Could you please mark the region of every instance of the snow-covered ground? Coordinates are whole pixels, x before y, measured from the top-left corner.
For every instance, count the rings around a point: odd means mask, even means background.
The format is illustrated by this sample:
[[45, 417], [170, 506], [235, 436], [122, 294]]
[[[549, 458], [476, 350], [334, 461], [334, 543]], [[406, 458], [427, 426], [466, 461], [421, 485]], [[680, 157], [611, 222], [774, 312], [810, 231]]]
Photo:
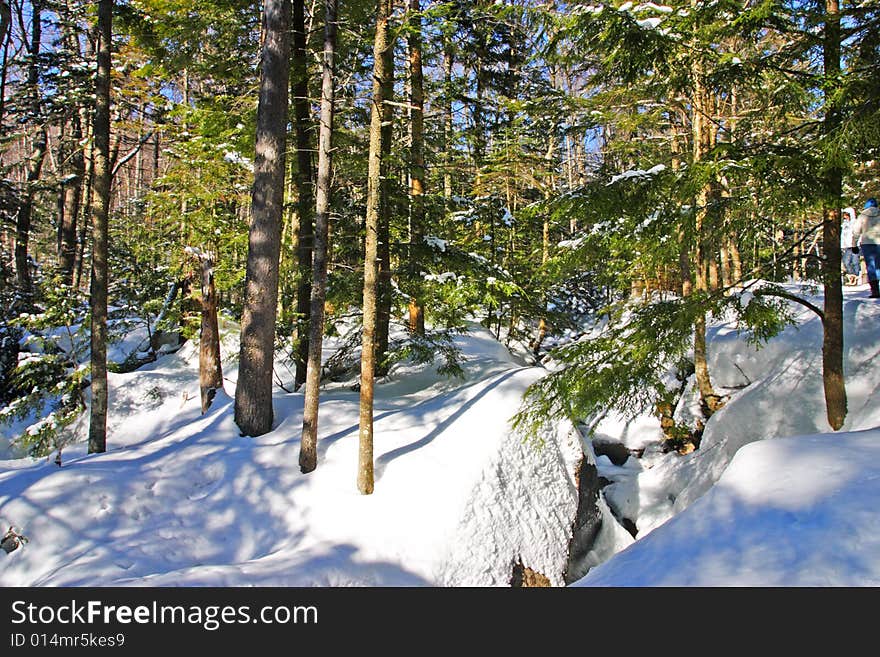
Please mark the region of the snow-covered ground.
[[[203, 417], [198, 406], [197, 354], [189, 347], [129, 374], [112, 374], [108, 453], [88, 456], [82, 443], [65, 448], [61, 469], [48, 460], [14, 459], [0, 462], [0, 524], [19, 527], [31, 542], [0, 559], [0, 585], [266, 585], [270, 586], [355, 585], [508, 585], [514, 563], [520, 562], [561, 585], [577, 498], [574, 471], [581, 454], [578, 432], [564, 423], [547, 430], [542, 448], [510, 432], [508, 421], [527, 386], [542, 374], [513, 356], [486, 331], [477, 327], [457, 340], [466, 357], [466, 379], [445, 379], [426, 366], [398, 366], [376, 390], [376, 487], [373, 496], [361, 496], [356, 489], [358, 394], [343, 383], [331, 384], [322, 396], [318, 470], [303, 476], [297, 465], [303, 396], [276, 391], [274, 431], [257, 438], [241, 438], [232, 418], [236, 343], [232, 332], [224, 344], [226, 388]], [[878, 349], [879, 305], [864, 287], [845, 290], [846, 368], [849, 411], [843, 430], [832, 434], [826, 422], [821, 381], [821, 326], [817, 317], [797, 306], [798, 323], [757, 351], [746, 343], [730, 322], [717, 322], [710, 329], [709, 350], [714, 384], [731, 398], [707, 424], [700, 449], [686, 456], [660, 452], [658, 422], [647, 415], [628, 422], [609, 416], [597, 428], [596, 440], [619, 443], [642, 456], [615, 466], [606, 455], [595, 459], [606, 485], [600, 505], [637, 526], [637, 541], [607, 514], [591, 563], [598, 564], [580, 585], [880, 585], [880, 543], [872, 529], [880, 524], [880, 430]], [[676, 413], [685, 418], [693, 403], [685, 398]], [[73, 429], [85, 436], [85, 420]], [[278, 363], [282, 383], [290, 378]]]
[[[604, 437], [617, 438], [632, 449], [646, 448], [642, 459], [629, 458], [622, 466], [613, 466], [605, 456], [598, 459], [600, 472], [614, 482], [604, 490], [617, 514], [631, 519], [639, 529], [637, 542], [588, 574], [579, 584], [603, 586], [655, 585], [844, 586], [880, 584], [880, 544], [874, 528], [880, 525], [880, 431], [872, 430], [880, 426], [880, 304], [869, 298], [867, 285], [844, 290], [845, 362], [848, 414], [842, 430], [832, 433], [825, 416], [821, 358], [822, 327], [819, 318], [806, 308], [794, 305], [798, 322], [758, 350], [746, 344], [730, 323], [716, 323], [709, 332], [709, 353], [713, 383], [731, 395], [727, 405], [708, 421], [700, 449], [686, 456], [662, 455], [645, 437], [660, 430], [652, 418], [638, 418], [631, 426], [614, 418], [603, 423]], [[677, 412], [687, 414], [687, 398]], [[809, 298], [821, 308], [822, 296]]]
[[[234, 423], [231, 396], [220, 392], [208, 414], [200, 415], [196, 355], [190, 347], [129, 374], [111, 374], [111, 407], [107, 454], [86, 456], [83, 444], [65, 449], [60, 470], [50, 459], [0, 462], [0, 522], [21, 528], [30, 543], [2, 558], [0, 585], [264, 585], [268, 586], [357, 585], [507, 585], [517, 561], [547, 576], [554, 585], [563, 584], [570, 533], [578, 498], [574, 476], [582, 453], [579, 436], [571, 425], [547, 432], [540, 447], [511, 432], [507, 420], [516, 411], [525, 388], [542, 374], [540, 369], [521, 365], [485, 330], [476, 325], [457, 341], [465, 357], [466, 379], [444, 379], [428, 367], [399, 366], [377, 390], [375, 409], [376, 492], [368, 497], [357, 492], [358, 393], [338, 384], [321, 397], [318, 470], [305, 476], [298, 469], [303, 395], [279, 392], [274, 396], [275, 430], [258, 438], [241, 437]], [[227, 360], [228, 391], [234, 390], [235, 364]], [[593, 557], [597, 563], [619, 548], [605, 537], [606, 554]]]

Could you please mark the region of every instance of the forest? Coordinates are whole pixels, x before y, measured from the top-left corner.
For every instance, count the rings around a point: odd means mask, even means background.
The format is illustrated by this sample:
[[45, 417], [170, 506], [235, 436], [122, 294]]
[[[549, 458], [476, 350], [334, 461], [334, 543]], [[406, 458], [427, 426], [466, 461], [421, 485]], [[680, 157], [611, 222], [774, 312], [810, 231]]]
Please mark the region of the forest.
[[[56, 473], [93, 456], [141, 445], [136, 411], [157, 411], [155, 430], [183, 432], [216, 415], [236, 441], [253, 440], [254, 460], [270, 436], [285, 435], [284, 460], [294, 464], [274, 485], [292, 485], [318, 474], [350, 424], [350, 460], [327, 464], [336, 486], [370, 497], [407, 457], [484, 402], [483, 414], [437, 481], [456, 480], [483, 427], [520, 437], [499, 456], [549, 464], [546, 449], [572, 449], [559, 426], [571, 427], [590, 447], [565, 461], [573, 487], [583, 489], [585, 457], [596, 471], [609, 419], [651, 421], [658, 458], [695, 459], [725, 416], [757, 424], [778, 405], [753, 405], [748, 420], [731, 403], [757, 386], [752, 363], [773, 361], [779, 341], [800, 347], [816, 373], [811, 423], [780, 434], [844, 432], [874, 426], [863, 413], [879, 381], [864, 382], [859, 350], [874, 353], [867, 317], [875, 317], [866, 285], [846, 279], [845, 209], [857, 216], [880, 189], [880, 6], [875, 0], [670, 0], [664, 2], [495, 0], [262, 0], [0, 0], [0, 414], [2, 463], [49, 463]], [[574, 565], [572, 542], [558, 574], [536, 573], [545, 556], [513, 555], [513, 580], [571, 584], [660, 518], [637, 524], [620, 492], [626, 455], [607, 464], [599, 508], [607, 503], [620, 526], [591, 532], [593, 559]], [[385, 449], [382, 432], [390, 414], [419, 407], [458, 409], [420, 440]], [[238, 469], [276, 491], [247, 457], [234, 450], [204, 468], [206, 491]], [[7, 518], [16, 496], [0, 496], [2, 520], [27, 551], [22, 515]], [[421, 583], [460, 584], [450, 569], [458, 554]], [[250, 557], [262, 556], [288, 528], [278, 523]], [[369, 576], [359, 583], [415, 583], [403, 576]], [[621, 439], [620, 449], [640, 458], [653, 449]], [[421, 416], [402, 416], [389, 434], [417, 425]], [[185, 359], [188, 375], [158, 373]], [[143, 573], [173, 572], [145, 562]], [[319, 584], [350, 582], [328, 574]], [[721, 325], [742, 343], [732, 348]], [[487, 384], [469, 398], [468, 385]]]

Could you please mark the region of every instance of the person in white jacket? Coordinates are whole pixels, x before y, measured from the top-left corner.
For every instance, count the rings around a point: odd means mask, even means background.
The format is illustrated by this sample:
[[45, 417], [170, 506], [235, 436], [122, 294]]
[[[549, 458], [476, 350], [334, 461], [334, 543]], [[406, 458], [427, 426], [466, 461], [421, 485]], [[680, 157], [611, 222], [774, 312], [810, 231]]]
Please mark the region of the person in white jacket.
[[860, 265], [859, 256], [850, 250], [853, 244], [852, 233], [852, 227], [856, 217], [855, 210], [851, 207], [847, 207], [842, 210], [841, 219], [841, 260], [845, 276], [845, 284], [852, 287], [858, 283], [860, 272]]
[[880, 212], [875, 198], [869, 198], [865, 203], [864, 208], [857, 218], [852, 229], [852, 251], [857, 254], [861, 253], [865, 261], [868, 279], [871, 292], [870, 298], [880, 298]]

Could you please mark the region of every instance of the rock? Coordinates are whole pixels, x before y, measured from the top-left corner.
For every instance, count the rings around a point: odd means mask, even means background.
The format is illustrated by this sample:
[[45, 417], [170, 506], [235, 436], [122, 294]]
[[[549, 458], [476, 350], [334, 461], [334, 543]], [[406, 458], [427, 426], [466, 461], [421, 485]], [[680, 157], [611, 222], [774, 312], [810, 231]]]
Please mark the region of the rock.
[[580, 461], [575, 477], [578, 491], [578, 505], [572, 528], [572, 534], [568, 549], [568, 561], [564, 576], [564, 580], [566, 584], [576, 581], [585, 575], [590, 566], [586, 562], [586, 558], [593, 547], [596, 538], [602, 525], [602, 515], [597, 503], [600, 485], [597, 467], [584, 456]]
[[622, 466], [632, 453], [623, 443], [593, 439], [593, 451], [597, 457], [602, 456], [607, 456], [612, 463], [617, 466]]
[[551, 587], [551, 583], [548, 577], [522, 564], [521, 560], [514, 564], [510, 585], [513, 587]]

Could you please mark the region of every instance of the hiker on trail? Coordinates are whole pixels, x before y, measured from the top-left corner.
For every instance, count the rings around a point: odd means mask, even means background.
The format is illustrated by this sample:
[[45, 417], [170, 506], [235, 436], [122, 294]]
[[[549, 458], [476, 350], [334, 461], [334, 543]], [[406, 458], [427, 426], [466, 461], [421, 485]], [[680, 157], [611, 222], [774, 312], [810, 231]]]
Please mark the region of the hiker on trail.
[[848, 207], [842, 211], [841, 235], [841, 259], [845, 277], [845, 284], [849, 286], [854, 286], [858, 284], [860, 272], [860, 267], [859, 256], [850, 249], [853, 245], [852, 232], [852, 228], [856, 218], [854, 208]]
[[856, 254], [861, 253], [864, 258], [871, 292], [870, 298], [880, 298], [880, 212], [875, 198], [869, 198], [865, 203], [864, 208], [857, 218], [852, 229], [852, 252]]

